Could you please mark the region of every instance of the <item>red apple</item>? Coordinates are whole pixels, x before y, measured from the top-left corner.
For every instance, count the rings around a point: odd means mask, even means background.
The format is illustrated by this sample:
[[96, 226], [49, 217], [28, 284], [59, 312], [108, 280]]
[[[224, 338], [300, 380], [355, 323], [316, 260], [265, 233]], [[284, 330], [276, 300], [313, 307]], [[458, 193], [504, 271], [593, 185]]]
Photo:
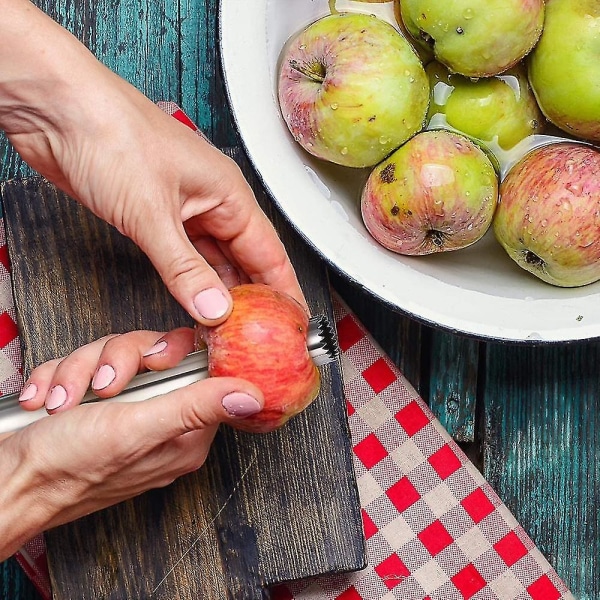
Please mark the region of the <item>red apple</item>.
[[423, 255], [460, 249], [477, 242], [490, 227], [498, 196], [498, 180], [493, 166], [484, 151], [465, 136], [446, 130], [432, 130], [419, 133], [377, 166], [370, 174], [361, 195], [361, 213], [366, 228], [376, 241], [388, 249], [403, 255]]
[[532, 150], [511, 168], [500, 187], [500, 202], [493, 221], [493, 227], [496, 237], [510, 257], [520, 266], [548, 283], [563, 287], [574, 287], [588, 284], [600, 280], [600, 151], [596, 148], [578, 143], [560, 142]]
[[253, 283], [237, 286], [230, 290], [233, 301], [233, 310], [226, 322], [214, 327], [199, 327], [198, 331], [208, 348], [208, 376], [229, 376], [243, 378], [258, 386], [264, 394], [265, 404], [261, 412], [241, 422], [239, 428], [254, 432], [267, 432], [279, 428], [293, 416], [305, 409], [317, 396], [320, 388], [320, 374], [308, 352], [307, 341], [309, 318], [304, 309], [294, 299], [266, 285]]

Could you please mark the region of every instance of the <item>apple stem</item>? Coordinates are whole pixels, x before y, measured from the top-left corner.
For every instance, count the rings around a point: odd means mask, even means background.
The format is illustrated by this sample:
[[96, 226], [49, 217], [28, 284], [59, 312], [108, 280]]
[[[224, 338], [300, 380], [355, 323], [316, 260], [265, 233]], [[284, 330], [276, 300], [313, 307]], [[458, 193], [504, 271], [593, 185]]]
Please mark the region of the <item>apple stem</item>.
[[297, 60], [291, 59], [289, 63], [290, 68], [300, 73], [315, 82], [319, 83], [323, 83], [325, 76], [325, 71], [322, 64], [315, 62], [309, 64], [305, 63], [301, 64]]

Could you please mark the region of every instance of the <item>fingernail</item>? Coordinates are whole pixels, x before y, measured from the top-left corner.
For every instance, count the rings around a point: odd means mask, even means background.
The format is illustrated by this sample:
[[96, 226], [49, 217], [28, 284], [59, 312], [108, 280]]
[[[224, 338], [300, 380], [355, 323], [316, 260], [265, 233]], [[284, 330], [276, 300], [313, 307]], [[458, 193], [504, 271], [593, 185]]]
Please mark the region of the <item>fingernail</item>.
[[116, 376], [114, 368], [107, 364], [103, 364], [97, 371], [92, 381], [92, 388], [95, 390], [101, 390], [105, 388], [113, 382]]
[[222, 404], [229, 415], [236, 417], [247, 417], [261, 411], [261, 406], [255, 398], [248, 394], [240, 392], [232, 392], [223, 397]]
[[23, 402], [28, 401], [34, 398], [37, 393], [38, 389], [35, 384], [30, 383], [23, 389], [19, 397], [19, 402]]
[[198, 293], [194, 299], [194, 305], [203, 318], [212, 320], [220, 318], [226, 314], [229, 308], [229, 304], [226, 298], [220, 290], [216, 288], [208, 288]]
[[50, 395], [46, 401], [45, 405], [47, 410], [49, 411], [57, 409], [62, 406], [65, 402], [67, 398], [67, 393], [64, 387], [60, 385], [57, 385], [51, 389]]
[[141, 356], [146, 357], [162, 352], [167, 346], [168, 345], [166, 341], [162, 340], [153, 345], [150, 349], [149, 349]]

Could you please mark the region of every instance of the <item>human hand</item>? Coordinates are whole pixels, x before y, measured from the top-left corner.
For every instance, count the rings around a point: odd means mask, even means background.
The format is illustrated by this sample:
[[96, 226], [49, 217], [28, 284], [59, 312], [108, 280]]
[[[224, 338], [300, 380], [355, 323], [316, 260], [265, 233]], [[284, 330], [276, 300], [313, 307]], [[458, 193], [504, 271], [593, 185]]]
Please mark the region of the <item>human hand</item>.
[[128, 83], [98, 62], [76, 39], [25, 0], [9, 0], [0, 31], [0, 81], [0, 124], [23, 159], [33, 168], [134, 241], [150, 258], [169, 290], [195, 320], [210, 325], [223, 321], [232, 309], [228, 287], [247, 280], [266, 283], [293, 296], [306, 307], [305, 301], [288, 256], [272, 225], [261, 210], [251, 190], [234, 161], [166, 113]]
[[[77, 406], [78, 399], [94, 374], [97, 378], [103, 365], [112, 365], [116, 375], [112, 382], [97, 392], [106, 396], [118, 393], [138, 366], [152, 361], [164, 368], [189, 347], [189, 332], [177, 330], [160, 338], [154, 332], [137, 332], [102, 340], [84, 347], [59, 363], [55, 361], [33, 373], [29, 381], [39, 387], [39, 394], [23, 404], [36, 403], [56, 382], [71, 393], [68, 404], [54, 410], [52, 416], [42, 419], [2, 440], [0, 444], [0, 537], [0, 561], [10, 556], [27, 540], [40, 532], [125, 500], [153, 488], [165, 486], [178, 477], [197, 469], [204, 463], [219, 423], [235, 424], [262, 409], [263, 398], [259, 390], [247, 382], [232, 378], [210, 378], [156, 398], [138, 403], [99, 402]], [[153, 354], [132, 360], [133, 348], [147, 348], [149, 340]], [[73, 388], [70, 383], [79, 380]]]

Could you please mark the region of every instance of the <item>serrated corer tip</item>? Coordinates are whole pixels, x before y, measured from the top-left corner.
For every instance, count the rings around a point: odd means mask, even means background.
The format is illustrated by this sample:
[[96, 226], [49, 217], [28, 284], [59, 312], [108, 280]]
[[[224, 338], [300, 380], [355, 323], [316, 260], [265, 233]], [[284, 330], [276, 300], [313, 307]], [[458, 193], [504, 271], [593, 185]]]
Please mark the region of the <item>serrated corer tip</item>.
[[318, 367], [328, 364], [334, 361], [339, 354], [339, 347], [335, 331], [326, 315], [318, 315], [310, 318], [307, 339], [307, 346], [309, 354]]

